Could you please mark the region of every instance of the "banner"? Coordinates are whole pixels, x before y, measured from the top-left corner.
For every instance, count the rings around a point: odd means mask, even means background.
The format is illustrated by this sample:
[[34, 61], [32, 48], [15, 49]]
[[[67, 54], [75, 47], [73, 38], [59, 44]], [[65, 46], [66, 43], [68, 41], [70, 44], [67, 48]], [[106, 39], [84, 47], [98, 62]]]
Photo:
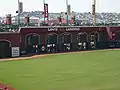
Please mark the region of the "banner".
[[19, 11], [18, 9], [19, 13], [21, 13], [23, 12], [23, 3], [21, 2], [19, 2]]
[[19, 47], [12, 47], [12, 57], [16, 57], [20, 56], [20, 51]]
[[44, 17], [48, 19], [48, 4], [44, 4]]
[[95, 5], [92, 5], [92, 15], [95, 15], [96, 11], [95, 13]]

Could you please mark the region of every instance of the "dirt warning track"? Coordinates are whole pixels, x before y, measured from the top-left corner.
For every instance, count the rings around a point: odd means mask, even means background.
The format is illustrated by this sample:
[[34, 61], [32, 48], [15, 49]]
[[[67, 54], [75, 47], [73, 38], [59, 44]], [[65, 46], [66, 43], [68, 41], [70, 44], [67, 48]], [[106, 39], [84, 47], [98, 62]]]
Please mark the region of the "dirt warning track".
[[66, 54], [70, 54], [74, 53], [72, 54], [77, 53], [84, 53], [91, 52], [104, 51], [116, 50], [120, 50], [120, 49], [107, 49], [103, 50], [94, 50], [84, 51], [70, 52], [59, 53], [47, 54], [37, 55], [27, 56], [14, 58], [0, 59], [0, 61], [7, 61], [20, 60], [32, 59], [39, 58], [51, 55], [56, 55], [61, 54], [61, 55]]

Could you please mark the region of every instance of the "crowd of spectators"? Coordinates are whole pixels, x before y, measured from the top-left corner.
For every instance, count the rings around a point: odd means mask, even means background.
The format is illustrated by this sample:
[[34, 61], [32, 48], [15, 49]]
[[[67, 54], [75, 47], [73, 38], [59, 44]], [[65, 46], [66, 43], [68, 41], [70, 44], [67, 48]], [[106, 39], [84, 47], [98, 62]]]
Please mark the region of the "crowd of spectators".
[[[117, 24], [115, 23], [119, 24], [120, 22], [120, 13], [108, 13], [102, 12], [104, 13], [96, 13], [96, 23], [103, 24], [108, 24], [112, 23]], [[69, 19], [71, 19], [71, 16], [75, 15], [73, 16], [75, 16], [75, 20], [81, 25], [82, 24], [92, 24], [92, 14], [89, 12], [81, 13], [71, 12], [71, 15], [69, 15]], [[21, 15], [21, 17], [24, 17], [26, 14], [30, 16], [31, 17], [37, 18], [34, 20], [32, 20], [31, 23], [34, 21], [34, 22], [39, 21], [37, 19], [41, 20], [45, 20], [43, 19], [44, 17], [44, 15], [42, 11], [34, 11], [30, 12], [23, 12]], [[64, 19], [66, 19], [66, 14], [63, 12], [59, 13], [49, 13], [49, 20], [55, 20], [59, 18], [57, 17], [60, 17]], [[17, 17], [16, 15], [16, 19], [17, 21]], [[2, 19], [1, 17], [0, 19]]]
[[[96, 13], [96, 23], [102, 23], [106, 24], [113, 23], [120, 23], [120, 13]], [[80, 22], [82, 23], [90, 23], [91, 25], [92, 21], [92, 14], [89, 12], [85, 12], [87, 13], [76, 13], [74, 14], [76, 18], [76, 20], [82, 21]], [[50, 14], [50, 18], [49, 16], [50, 19], [54, 19], [58, 17], [58, 15], [54, 14]], [[65, 18], [66, 18], [64, 14], [61, 15]]]

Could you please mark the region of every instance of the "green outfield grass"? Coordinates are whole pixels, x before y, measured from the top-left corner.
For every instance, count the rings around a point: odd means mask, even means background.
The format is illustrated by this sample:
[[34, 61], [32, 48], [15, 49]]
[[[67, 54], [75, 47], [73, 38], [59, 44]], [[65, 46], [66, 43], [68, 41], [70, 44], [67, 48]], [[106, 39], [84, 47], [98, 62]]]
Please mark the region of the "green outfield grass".
[[10, 61], [0, 62], [0, 82], [3, 83], [12, 85], [17, 90], [120, 90], [120, 51], [118, 50], [105, 50], [107, 51], [102, 51], [78, 53], [73, 53], [65, 55], [60, 54], [52, 55], [44, 57], [37, 59], [26, 60], [16, 61]]

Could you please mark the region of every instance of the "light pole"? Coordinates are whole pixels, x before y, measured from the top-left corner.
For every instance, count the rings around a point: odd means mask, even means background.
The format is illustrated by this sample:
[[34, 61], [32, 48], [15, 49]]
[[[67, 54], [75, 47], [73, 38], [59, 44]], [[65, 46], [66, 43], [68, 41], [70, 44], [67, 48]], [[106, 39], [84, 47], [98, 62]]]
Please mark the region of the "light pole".
[[92, 16], [93, 24], [95, 27], [96, 23], [96, 0], [93, 0], [92, 11]]
[[18, 0], [18, 27], [20, 24], [20, 7], [19, 4], [20, 6], [20, 1]]
[[68, 0], [66, 0], [66, 16], [67, 24], [67, 26], [69, 21], [68, 20]]
[[45, 3], [45, 0], [43, 0], [44, 12], [43, 10], [44, 21], [44, 25], [45, 23], [45, 5], [44, 7]]

